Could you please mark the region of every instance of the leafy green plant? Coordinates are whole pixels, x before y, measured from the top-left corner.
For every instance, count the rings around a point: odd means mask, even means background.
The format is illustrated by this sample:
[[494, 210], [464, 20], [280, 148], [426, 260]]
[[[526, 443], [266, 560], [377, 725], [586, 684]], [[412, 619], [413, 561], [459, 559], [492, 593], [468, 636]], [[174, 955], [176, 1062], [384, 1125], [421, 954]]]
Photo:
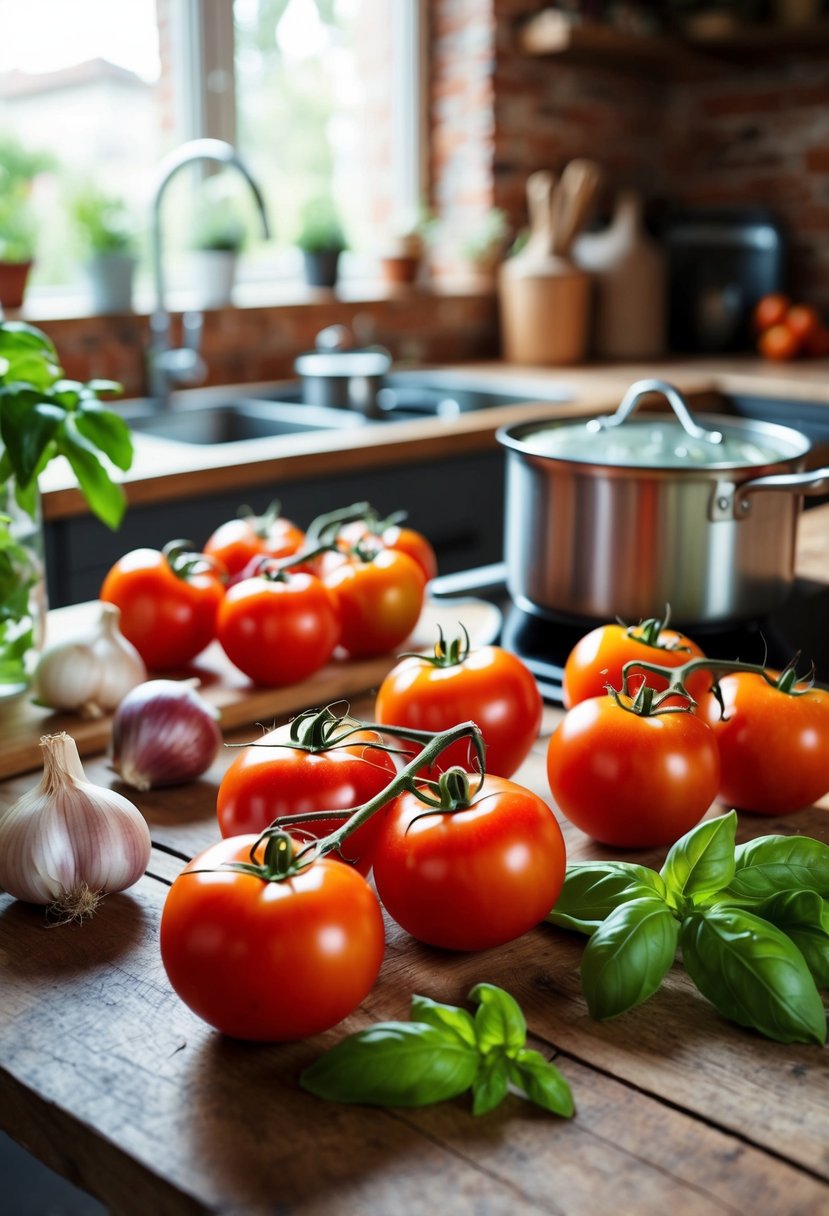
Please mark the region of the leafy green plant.
[[468, 1011], [418, 995], [413, 996], [410, 1009], [411, 1021], [378, 1023], [339, 1042], [302, 1073], [299, 1083], [314, 1095], [334, 1101], [396, 1107], [419, 1107], [450, 1099], [472, 1089], [474, 1114], [481, 1115], [497, 1107], [511, 1089], [545, 1110], [568, 1118], [575, 1112], [570, 1087], [558, 1069], [539, 1052], [526, 1047], [527, 1025], [519, 1005], [507, 992], [491, 984], [482, 983], [472, 988], [468, 998], [478, 1006], [473, 1017]]
[[101, 192], [93, 187], [89, 187], [72, 200], [72, 217], [90, 252], [94, 254], [121, 253], [132, 253], [135, 247], [135, 234], [133, 221], [128, 208], [124, 200]]
[[582, 986], [591, 1016], [601, 1020], [617, 1017], [640, 1004], [657, 991], [679, 948], [686, 971], [701, 992], [724, 1017], [781, 1042], [825, 1043], [826, 1015], [818, 988], [829, 984], [829, 846], [806, 837], [765, 836], [735, 848], [736, 812], [701, 823], [673, 845], [660, 872], [620, 860], [569, 865], [560, 897], [548, 921], [591, 936], [582, 961]]
[[320, 195], [308, 201], [302, 209], [300, 219], [300, 226], [296, 239], [296, 245], [302, 250], [308, 253], [342, 251], [347, 247], [340, 220], [332, 199], [327, 195]]
[[[104, 407], [98, 396], [122, 391], [119, 384], [103, 379], [82, 383], [64, 378], [53, 343], [43, 332], [23, 322], [0, 322], [0, 509], [14, 503], [33, 520], [37, 517], [39, 475], [55, 457], [65, 457], [92, 512], [113, 530], [120, 524], [126, 504], [122, 488], [112, 480], [104, 460], [124, 471], [131, 466], [133, 451], [129, 430], [121, 417]], [[33, 643], [33, 625], [28, 601], [41, 572], [31, 553], [12, 529], [10, 515], [0, 513], [0, 681], [8, 683], [25, 675], [25, 658]]]
[[11, 262], [23, 262], [31, 259], [35, 250], [36, 228], [30, 200], [31, 182], [37, 174], [52, 167], [52, 158], [47, 154], [30, 150], [13, 136], [2, 136], [0, 140], [0, 260]]

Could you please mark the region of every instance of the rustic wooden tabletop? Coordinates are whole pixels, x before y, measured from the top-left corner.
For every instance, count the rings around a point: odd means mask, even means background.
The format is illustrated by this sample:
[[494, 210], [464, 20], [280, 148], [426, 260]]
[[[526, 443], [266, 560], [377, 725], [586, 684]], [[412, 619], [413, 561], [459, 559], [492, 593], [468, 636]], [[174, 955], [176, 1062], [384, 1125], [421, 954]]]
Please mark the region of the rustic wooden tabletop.
[[[42, 912], [0, 894], [0, 1127], [37, 1156], [124, 1216], [200, 1213], [407, 1216], [442, 1210], [457, 1216], [496, 1216], [540, 1212], [572, 1216], [662, 1216], [666, 1211], [688, 1216], [816, 1216], [829, 1210], [829, 1073], [825, 1049], [777, 1044], [722, 1020], [676, 964], [658, 993], [633, 1012], [607, 1024], [590, 1020], [580, 989], [579, 966], [585, 938], [544, 924], [505, 948], [460, 956], [419, 945], [390, 922], [383, 970], [367, 1000], [345, 1022], [318, 1038], [289, 1045], [258, 1045], [227, 1040], [196, 1018], [171, 990], [159, 957], [158, 925], [165, 894], [186, 859], [219, 837], [214, 813], [217, 784], [233, 753], [223, 752], [206, 776], [189, 786], [132, 795], [150, 824], [154, 847], [147, 875], [129, 892], [107, 897], [92, 920], [46, 929]], [[459, 1005], [480, 980], [501, 985], [517, 999], [527, 1015], [531, 1044], [556, 1062], [572, 1086], [577, 1115], [566, 1122], [511, 1096], [493, 1113], [475, 1118], [467, 1096], [422, 1110], [389, 1110], [324, 1103], [298, 1087], [301, 1070], [345, 1034], [378, 1020], [405, 1019], [413, 992]], [[781, 831], [829, 839], [829, 802], [783, 819], [740, 816], [739, 839]], [[817, 579], [826, 573], [826, 507], [802, 528], [800, 573]], [[544, 763], [546, 740], [561, 711], [547, 708], [542, 735], [516, 779], [549, 798]], [[613, 854], [563, 822], [570, 860]], [[32, 772], [9, 776], [0, 786], [0, 810], [34, 784]], [[105, 786], [113, 781], [103, 753], [84, 759], [89, 778]], [[658, 867], [666, 850], [624, 855]], [[248, 727], [231, 737], [239, 742], [257, 735]], [[354, 709], [370, 712], [370, 700]]]

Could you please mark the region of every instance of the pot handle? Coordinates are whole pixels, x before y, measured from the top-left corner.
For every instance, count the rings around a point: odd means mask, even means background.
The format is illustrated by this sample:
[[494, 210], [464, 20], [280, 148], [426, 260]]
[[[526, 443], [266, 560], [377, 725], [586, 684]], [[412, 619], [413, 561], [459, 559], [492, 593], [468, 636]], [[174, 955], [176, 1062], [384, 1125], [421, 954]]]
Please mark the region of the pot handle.
[[724, 439], [720, 431], [709, 431], [694, 421], [684, 397], [675, 386], [658, 379], [643, 379], [633, 383], [627, 390], [613, 415], [598, 417], [587, 422], [587, 429], [593, 432], [619, 426], [635, 412], [643, 396], [656, 392], [664, 396], [686, 433], [693, 438], [713, 444], [721, 444]]
[[801, 472], [771, 475], [736, 484], [731, 482], [718, 482], [715, 488], [710, 515], [712, 520], [743, 518], [749, 514], [751, 508], [750, 495], [759, 492], [778, 492], [794, 494], [814, 495], [829, 490], [829, 467]]

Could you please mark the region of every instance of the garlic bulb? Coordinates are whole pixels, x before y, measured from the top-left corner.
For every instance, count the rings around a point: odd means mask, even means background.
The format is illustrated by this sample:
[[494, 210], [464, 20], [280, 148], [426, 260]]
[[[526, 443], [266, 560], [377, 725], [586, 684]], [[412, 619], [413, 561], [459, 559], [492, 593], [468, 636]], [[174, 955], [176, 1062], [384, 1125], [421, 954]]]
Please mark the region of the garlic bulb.
[[63, 732], [41, 738], [40, 745], [44, 755], [44, 772], [40, 784], [26, 793], [0, 816], [0, 888], [21, 900], [54, 907], [67, 919], [79, 918], [92, 912], [102, 894], [127, 889], [143, 875], [150, 859], [151, 845], [148, 826], [137, 808], [121, 794], [88, 782], [73, 737]]
[[85, 717], [100, 717], [104, 713], [115, 709], [126, 694], [147, 679], [147, 670], [137, 650], [119, 631], [120, 611], [115, 605], [101, 602], [97, 630], [89, 636], [59, 643], [45, 650], [38, 663], [33, 678], [34, 688], [39, 702], [53, 709], [78, 710]]

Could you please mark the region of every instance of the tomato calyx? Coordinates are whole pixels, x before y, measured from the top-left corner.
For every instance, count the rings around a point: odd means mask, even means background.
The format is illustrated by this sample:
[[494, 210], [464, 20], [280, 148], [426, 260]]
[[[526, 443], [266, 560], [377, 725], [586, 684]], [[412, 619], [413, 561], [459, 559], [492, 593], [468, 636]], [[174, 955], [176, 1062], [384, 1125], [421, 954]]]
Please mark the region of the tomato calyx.
[[[643, 660], [632, 660], [624, 664], [621, 695], [631, 701], [631, 705], [623, 705], [619, 699], [620, 693], [608, 687], [608, 692], [616, 698], [621, 707], [633, 710], [633, 705], [638, 698], [631, 698], [629, 692], [629, 679], [633, 673], [648, 673], [662, 677], [668, 681], [668, 687], [660, 694], [653, 698], [653, 704], [670, 696], [686, 698], [688, 705], [673, 707], [683, 712], [692, 709], [697, 703], [688, 691], [686, 684], [689, 677], [697, 671], [708, 671], [714, 679], [711, 692], [719, 704], [722, 715], [726, 714], [719, 682], [721, 677], [728, 674], [745, 673], [758, 675], [771, 687], [788, 696], [801, 696], [812, 690], [815, 680], [814, 664], [805, 677], [798, 678], [796, 668], [801, 656], [798, 651], [778, 676], [769, 672], [765, 666], [736, 660], [723, 660], [704, 657], [695, 658], [677, 667], [670, 667]], [[667, 706], [654, 712], [667, 712], [672, 708]]]
[[273, 500], [263, 513], [259, 514], [249, 505], [242, 506], [237, 513], [237, 517], [249, 525], [258, 539], [267, 540], [273, 528], [281, 518], [281, 501]]
[[[469, 773], [458, 766], [453, 766], [439, 775], [438, 781], [423, 781], [417, 784], [412, 791], [419, 800], [434, 810], [448, 813], [468, 809], [471, 804]], [[436, 797], [430, 797], [427, 791], [434, 793]]]
[[185, 582], [197, 574], [210, 573], [219, 578], [222, 582], [226, 582], [226, 573], [221, 564], [210, 556], [196, 550], [194, 542], [186, 539], [176, 539], [167, 543], [161, 551], [172, 573], [178, 578]]
[[443, 669], [462, 665], [468, 657], [471, 649], [471, 644], [468, 632], [465, 626], [459, 622], [459, 627], [462, 631], [463, 637], [458, 636], [447, 644], [443, 633], [442, 626], [438, 625], [439, 638], [434, 647], [434, 655], [427, 655], [420, 652], [405, 652], [400, 655], [400, 659], [407, 658], [415, 658], [438, 668]]
[[675, 652], [691, 653], [690, 648], [682, 643], [678, 637], [668, 644], [660, 640], [662, 632], [668, 629], [670, 611], [668, 607], [663, 618], [655, 617], [640, 621], [637, 625], [627, 626], [625, 630], [628, 637], [654, 649]]
[[[254, 841], [249, 853], [250, 862], [227, 862], [221, 868], [259, 878], [266, 882], [280, 882], [295, 876], [307, 867], [314, 858], [303, 859], [305, 850], [296, 851], [295, 843], [289, 834], [281, 829], [270, 827]], [[256, 853], [264, 841], [264, 848], [262, 862], [256, 861]]]
[[[607, 687], [608, 694], [619, 708], [640, 717], [648, 717], [673, 713], [691, 713], [696, 703], [685, 688], [671, 683], [668, 688], [660, 691], [648, 685], [643, 681], [632, 698], [625, 688], [618, 690], [609, 685]], [[681, 704], [665, 704], [669, 699], [674, 702], [678, 695], [687, 703]]]
[[306, 536], [310, 542], [314, 543], [327, 541], [332, 542], [340, 529], [344, 524], [378, 518], [377, 513], [368, 502], [361, 502], [318, 515], [310, 524], [306, 532]]

